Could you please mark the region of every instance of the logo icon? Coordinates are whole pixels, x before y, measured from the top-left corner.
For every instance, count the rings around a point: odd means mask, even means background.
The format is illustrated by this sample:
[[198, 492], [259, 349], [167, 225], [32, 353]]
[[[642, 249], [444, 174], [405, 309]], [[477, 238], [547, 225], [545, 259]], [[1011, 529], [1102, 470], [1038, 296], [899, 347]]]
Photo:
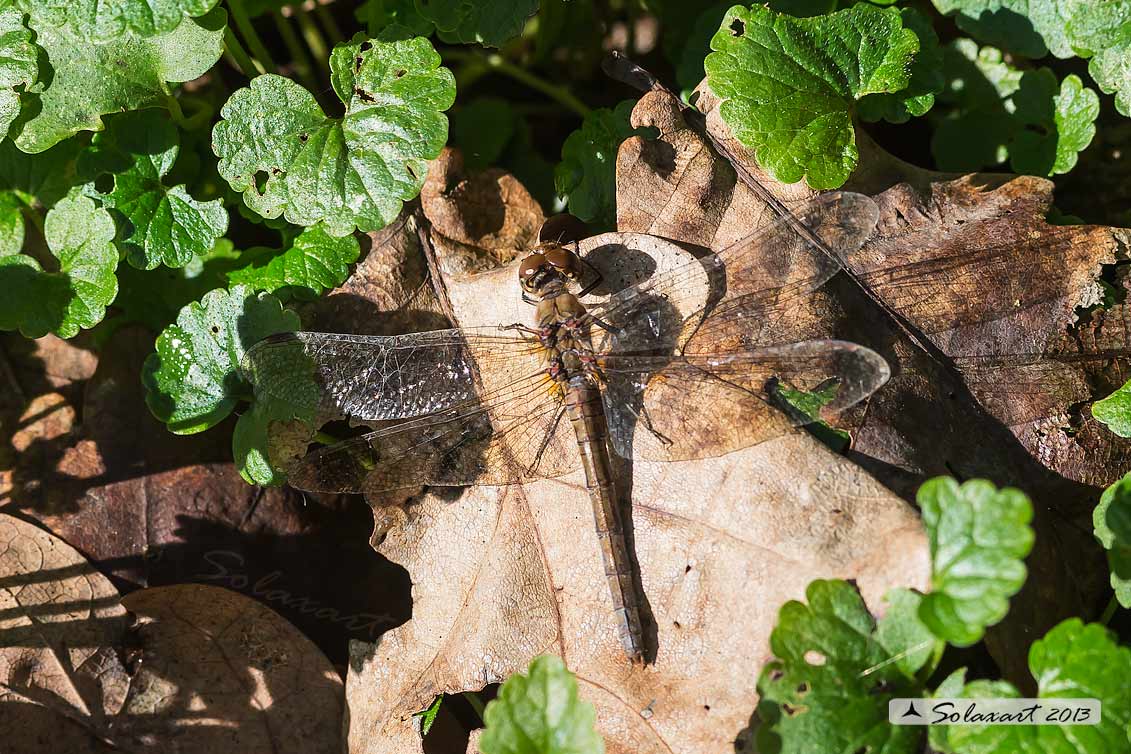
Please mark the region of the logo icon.
[[913, 702], [909, 702], [907, 710], [902, 713], [901, 717], [904, 718], [912, 717], [921, 718], [922, 716], [920, 712], [916, 708]]

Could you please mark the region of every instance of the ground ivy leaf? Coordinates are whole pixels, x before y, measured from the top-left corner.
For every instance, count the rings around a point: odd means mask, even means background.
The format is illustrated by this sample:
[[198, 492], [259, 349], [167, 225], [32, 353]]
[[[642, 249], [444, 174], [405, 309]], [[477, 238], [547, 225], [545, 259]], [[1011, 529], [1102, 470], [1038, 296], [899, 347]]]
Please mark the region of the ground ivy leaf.
[[900, 10], [903, 25], [914, 33], [919, 41], [919, 50], [910, 68], [910, 82], [906, 90], [893, 94], [875, 94], [864, 97], [858, 104], [858, 111], [862, 119], [869, 121], [886, 120], [893, 123], [902, 123], [914, 116], [918, 117], [930, 110], [934, 103], [935, 97], [943, 88], [945, 81], [943, 74], [943, 56], [938, 37], [928, 19], [913, 7]]
[[1107, 551], [1109, 566], [1111, 572], [1110, 581], [1120, 605], [1131, 609], [1131, 472], [1106, 489], [1093, 513], [1093, 523], [1095, 536]]
[[854, 585], [842, 580], [816, 580], [806, 588], [807, 604], [793, 600], [783, 605], [769, 641], [775, 658], [764, 666], [757, 686], [761, 696], [758, 711], [763, 723], [758, 735], [758, 751], [778, 751], [782, 753], [880, 751], [891, 754], [916, 751], [921, 734], [917, 728], [887, 725], [887, 708], [890, 697], [920, 697], [922, 687], [906, 670], [925, 658], [921, 649], [914, 649], [926, 637], [928, 653], [939, 642], [923, 630], [909, 611], [918, 595], [895, 593], [894, 613], [880, 632]]
[[247, 348], [267, 335], [297, 330], [301, 322], [294, 312], [283, 309], [278, 299], [267, 293], [257, 294], [247, 287], [236, 286], [230, 290], [214, 290], [205, 295], [199, 303], [192, 303], [182, 309], [175, 323], [164, 330], [157, 339], [156, 350], [144, 363], [142, 378], [146, 391], [146, 401], [152, 413], [176, 434], [190, 434], [210, 428], [225, 418], [233, 409], [240, 398], [251, 399], [252, 387], [240, 376], [239, 365]]
[[59, 201], [46, 215], [44, 232], [49, 248], [58, 261], [58, 272], [47, 272], [32, 257], [17, 253], [0, 256], [0, 288], [6, 292], [0, 299], [0, 330], [18, 330], [26, 337], [37, 338], [52, 332], [63, 338], [70, 338], [100, 322], [117, 292], [117, 282], [114, 273], [118, 260], [118, 251], [113, 247], [114, 227], [112, 218], [90, 198], [77, 195]]
[[52, 25], [68, 25], [85, 37], [101, 42], [111, 41], [125, 33], [132, 33], [142, 38], [170, 32], [186, 18], [205, 15], [217, 5], [220, 0], [117, 0], [113, 3], [102, 0], [15, 0], [28, 10]]
[[36, 82], [38, 75], [37, 48], [33, 42], [33, 33], [24, 25], [24, 13], [11, 5], [11, 0], [0, 0], [0, 139], [5, 138], [20, 109], [20, 100], [16, 87], [26, 88]]
[[221, 56], [226, 14], [222, 9], [215, 9], [204, 17], [184, 20], [169, 32], [149, 38], [122, 34], [100, 45], [85, 38], [70, 24], [54, 26], [33, 15], [31, 25], [37, 35], [36, 42], [44, 51], [53, 71], [50, 78], [41, 76], [38, 83], [29, 88], [35, 107], [24, 107], [25, 112], [36, 112], [25, 122], [17, 120], [16, 144], [25, 152], [39, 152], [82, 130], [99, 131], [103, 129], [102, 116], [106, 114], [159, 106], [164, 102], [166, 83], [189, 81], [203, 75]]
[[360, 253], [359, 242], [352, 236], [336, 237], [327, 233], [323, 226], [319, 225], [303, 230], [283, 252], [265, 249], [258, 253], [252, 249], [246, 254], [256, 260], [252, 263], [229, 272], [228, 279], [233, 284], [243, 284], [253, 289], [274, 292], [284, 288], [305, 288], [316, 294], [341, 285], [348, 277], [350, 265], [356, 261]]
[[961, 485], [949, 477], [937, 477], [924, 483], [918, 490], [917, 499], [928, 536], [932, 561], [931, 591], [923, 599], [919, 616], [936, 636], [958, 646], [967, 646], [980, 640], [986, 628], [1000, 621], [1008, 612], [1008, 599], [1021, 588], [1027, 573], [1022, 561], [1032, 547], [1034, 535], [1029, 523], [1032, 517], [1032, 505], [1025, 494], [1013, 488], [998, 489], [986, 480], [970, 480]]
[[540, 0], [478, 0], [471, 2], [464, 0], [414, 0], [418, 13], [436, 26], [441, 39], [450, 43], [478, 43], [484, 46], [497, 47], [521, 32], [528, 18], [537, 12]]
[[1078, 2], [1073, 8], [1068, 30], [1073, 45], [1078, 53], [1091, 57], [1088, 71], [1104, 93], [1114, 94], [1116, 108], [1122, 115], [1131, 116], [1131, 66], [1127, 63], [1131, 55], [1131, 0], [1110, 0], [1106, 2]]
[[932, 671], [946, 645], [920, 619], [918, 613], [924, 595], [908, 589], [896, 588], [888, 592], [884, 597], [889, 606], [877, 625], [874, 637], [887, 651], [891, 659], [907, 677], [913, 678], [926, 666]]
[[0, 191], [0, 257], [18, 254], [23, 247], [24, 237], [24, 224], [22, 214], [23, 203], [13, 192]]
[[554, 170], [555, 186], [558, 194], [567, 200], [570, 213], [587, 222], [592, 222], [608, 227], [614, 227], [616, 222], [615, 185], [616, 158], [619, 144], [631, 135], [647, 133], [646, 129], [633, 129], [629, 120], [635, 101], [627, 100], [618, 104], [615, 109], [600, 108], [586, 115], [581, 127], [566, 138], [562, 148], [562, 160]]
[[106, 132], [94, 136], [90, 150], [79, 158], [79, 173], [92, 179], [108, 173], [113, 176], [113, 189], [101, 196], [105, 205], [121, 213], [125, 221], [121, 241], [131, 266], [148, 270], [159, 266], [182, 267], [196, 255], [207, 253], [228, 228], [228, 215], [220, 199], [204, 202], [194, 199], [182, 185], [168, 187], [161, 181], [172, 167], [179, 152], [179, 134], [163, 110], [150, 109], [113, 117]]
[[897, 9], [878, 9], [868, 5], [857, 5], [829, 15], [806, 19], [777, 14], [763, 7], [731, 8], [711, 42], [712, 53], [704, 60], [708, 84], [714, 93], [725, 100], [719, 112], [737, 139], [754, 150], [759, 163], [782, 182], [793, 183], [805, 178], [812, 188], [833, 188], [843, 184], [858, 161], [851, 118], [852, 103], [866, 95], [904, 90], [910, 82], [910, 67], [919, 44], [915, 33], [903, 27]]
[[488, 703], [484, 715], [485, 729], [478, 743], [482, 754], [604, 754], [604, 743], [595, 729], [595, 712], [592, 705], [579, 699], [575, 677], [557, 656], [541, 656], [533, 659], [527, 674], [514, 674], [501, 685], [497, 698]]
[[1041, 58], [1050, 52], [1060, 58], [1068, 58], [1074, 55], [1066, 30], [1073, 3], [1065, 0], [931, 0], [940, 13], [954, 16], [958, 27], [985, 43], [1008, 49], [1029, 58]]
[[1009, 159], [1011, 167], [1018, 172], [1047, 176], [1067, 172], [1076, 162], [1077, 154], [1089, 144], [1095, 133], [1094, 122], [1099, 112], [1099, 96], [1071, 74], [1058, 85], [1055, 75], [1048, 67], [1021, 72], [1005, 63], [1001, 51], [991, 47], [980, 48], [971, 40], [960, 38], [944, 49], [944, 71], [948, 86], [938, 99], [948, 107], [935, 109], [938, 116], [931, 149], [941, 169], [959, 171], [977, 170]]
[[1092, 406], [1091, 411], [1094, 418], [1108, 427], [1112, 432], [1121, 437], [1131, 437], [1131, 379], [1106, 398], [1095, 402]]
[[[1041, 698], [1097, 698], [1101, 701], [1102, 719], [1098, 725], [1063, 726], [1059, 725], [962, 725], [929, 727], [931, 747], [950, 754], [987, 754], [1042, 753], [1103, 754], [1128, 751], [1131, 746], [1128, 736], [1131, 716], [1131, 649], [1118, 646], [1113, 634], [1100, 624], [1085, 624], [1078, 618], [1071, 618], [1060, 623], [1032, 645], [1029, 654], [1029, 667]], [[983, 697], [1021, 697], [1019, 691], [1007, 682], [978, 680], [961, 686], [962, 674], [958, 673], [940, 686], [937, 696], [976, 698]]]
[[261, 75], [232, 95], [221, 111], [222, 119], [213, 130], [213, 147], [219, 158], [219, 172], [236, 191], [242, 192], [247, 205], [268, 219], [282, 215], [290, 222], [307, 227], [325, 221], [328, 232], [342, 237], [356, 228], [365, 231], [380, 229], [398, 215], [403, 202], [418, 195], [426, 174], [428, 160], [437, 156], [447, 139], [447, 120], [443, 113], [454, 102], [455, 82], [451, 72], [440, 66], [440, 57], [425, 38], [356, 42], [358, 54], [346, 56], [336, 50], [331, 59], [335, 90], [342, 96], [350, 83], [344, 119], [327, 118], [311, 94], [295, 82], [277, 75]]
[[0, 140], [0, 192], [12, 192], [26, 205], [44, 208], [51, 206], [65, 195], [76, 181], [75, 170], [76, 158], [83, 147], [75, 140], [65, 141], [42, 153], [28, 154], [18, 149], [12, 140]]
[[240, 414], [233, 432], [232, 445], [234, 463], [242, 478], [249, 484], [265, 486], [278, 486], [286, 482], [286, 474], [273, 463], [270, 457], [271, 434], [277, 423], [293, 420], [294, 409], [289, 403], [274, 400], [258, 394], [250, 409]]

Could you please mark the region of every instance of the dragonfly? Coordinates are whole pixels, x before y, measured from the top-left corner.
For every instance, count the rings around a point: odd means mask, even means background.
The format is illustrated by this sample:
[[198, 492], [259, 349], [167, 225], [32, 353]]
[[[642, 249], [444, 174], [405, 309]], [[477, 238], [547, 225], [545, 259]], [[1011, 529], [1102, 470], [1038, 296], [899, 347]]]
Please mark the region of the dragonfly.
[[[516, 294], [533, 307], [532, 321], [384, 336], [299, 332], [272, 336], [250, 347], [240, 367], [258, 393], [289, 401], [316, 415], [318, 424], [343, 419], [368, 427], [364, 434], [311, 450], [285, 466], [290, 485], [311, 491], [363, 493], [374, 502], [386, 491], [434, 486], [515, 485], [583, 470], [620, 645], [631, 662], [644, 656], [639, 583], [627, 546], [614, 455], [632, 464], [676, 462], [718, 456], [758, 444], [804, 424], [833, 417], [868, 397], [889, 379], [889, 366], [879, 354], [855, 343], [825, 339], [799, 340], [790, 318], [840, 268], [842, 258], [860, 247], [875, 230], [879, 210], [868, 196], [843, 192], [826, 194], [714, 254], [682, 253], [615, 285], [605, 285], [610, 267], [574, 245], [541, 241], [518, 264]], [[800, 410], [782, 398], [786, 391], [820, 391], [825, 403], [818, 411]]]

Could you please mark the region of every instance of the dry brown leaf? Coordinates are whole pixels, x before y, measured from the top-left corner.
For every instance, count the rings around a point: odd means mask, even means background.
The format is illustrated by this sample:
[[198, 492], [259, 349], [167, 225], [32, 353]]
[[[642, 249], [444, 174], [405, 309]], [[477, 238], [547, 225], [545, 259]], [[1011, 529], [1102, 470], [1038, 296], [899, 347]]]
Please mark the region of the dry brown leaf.
[[[1036, 501], [1036, 547], [1028, 562], [1032, 573], [1001, 629], [990, 636], [990, 647], [1014, 682], [1032, 684], [1026, 668], [1026, 644], [1002, 637], [1040, 635], [1065, 616], [1089, 613], [1106, 571], [1091, 533], [1090, 514], [1102, 489], [1131, 464], [1131, 446], [1093, 421], [1087, 406], [1122, 381], [1129, 353], [1122, 308], [1077, 321], [1076, 308], [1097, 301], [1099, 268], [1125, 253], [1126, 231], [1090, 226], [1054, 226], [1043, 220], [1052, 202], [1052, 182], [1037, 178], [1002, 175], [959, 176], [925, 171], [893, 158], [859, 132], [861, 166], [845, 188], [873, 194], [882, 212], [877, 236], [846, 262], [871, 295], [842, 275], [825, 288], [826, 298], [793, 318], [798, 335], [845, 338], [876, 349], [893, 365], [893, 379], [873, 398], [855, 433], [852, 457], [909, 500], [923, 478], [940, 474], [985, 478], [1024, 489]], [[659, 127], [656, 141], [632, 138], [623, 145], [618, 158], [618, 212], [622, 230], [655, 233], [718, 250], [743, 233], [745, 219], [766, 214], [766, 205], [683, 120], [674, 99], [652, 92], [641, 99], [633, 114], [634, 125]], [[758, 177], [752, 158], [725, 132], [709, 92], [702, 92], [697, 106], [709, 111], [708, 128]], [[804, 200], [808, 190], [762, 181], [786, 203]], [[925, 350], [908, 337], [909, 330], [923, 339]], [[901, 328], [877, 299], [904, 321]]]
[[[632, 518], [636, 552], [657, 634], [655, 664], [631, 667], [618, 641], [587, 495], [580, 474], [510, 488], [471, 488], [458, 497], [425, 494], [377, 546], [381, 553], [408, 568], [414, 583], [413, 619], [372, 645], [353, 643], [347, 691], [351, 753], [421, 752], [421, 742], [413, 715], [440, 693], [479, 689], [525, 667], [533, 655], [559, 653], [578, 678], [583, 695], [596, 705], [598, 722], [610, 752], [731, 751], [755, 708], [758, 670], [769, 652], [768, 637], [782, 602], [801, 596], [810, 580], [823, 577], [854, 578], [873, 607], [892, 586], [925, 587], [929, 566], [925, 539], [915, 512], [848, 461], [799, 431], [720, 458], [671, 464], [635, 462], [631, 471]], [[499, 296], [499, 290], [517, 291], [514, 265], [447, 284], [451, 306], [462, 327], [528, 321], [532, 312], [517, 296]], [[688, 253], [647, 236], [607, 234], [585, 242], [583, 252], [620, 245], [623, 259], [652, 258], [660, 269]]]
[[233, 591], [202, 585], [178, 585], [148, 589], [126, 596], [121, 603], [137, 616], [136, 639], [143, 658], [132, 682], [120, 725], [135, 740], [146, 746], [163, 747], [175, 741], [178, 752], [211, 752], [325, 754], [340, 752], [341, 680], [325, 657], [310, 640], [270, 609]]
[[113, 586], [71, 547], [38, 527], [8, 515], [0, 514], [0, 738], [6, 751], [102, 751], [110, 735], [113, 720], [123, 706], [130, 680], [115, 650], [122, 645], [129, 619]]

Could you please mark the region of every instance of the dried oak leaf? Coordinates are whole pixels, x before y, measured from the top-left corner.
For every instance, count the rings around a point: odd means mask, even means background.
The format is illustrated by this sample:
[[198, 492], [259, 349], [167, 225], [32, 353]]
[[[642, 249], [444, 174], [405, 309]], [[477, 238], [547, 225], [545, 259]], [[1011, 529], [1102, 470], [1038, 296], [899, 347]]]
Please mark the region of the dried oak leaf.
[[[413, 619], [372, 645], [354, 641], [347, 685], [350, 752], [361, 754], [422, 751], [413, 713], [426, 708], [437, 693], [481, 688], [525, 667], [533, 655], [559, 653], [577, 676], [582, 695], [596, 706], [598, 724], [610, 752], [731, 751], [757, 704], [756, 681], [780, 604], [803, 593], [807, 583], [818, 576], [854, 578], [872, 605], [893, 585], [925, 586], [929, 565], [926, 543], [915, 512], [860, 469], [802, 432], [786, 432], [764, 443], [722, 457], [683, 463], [633, 463], [630, 494], [635, 548], [656, 633], [654, 665], [630, 666], [618, 641], [590, 505], [580, 473], [525, 485], [470, 488], [460, 495], [428, 493], [405, 511], [392, 511], [399, 524], [374, 540], [379, 552], [407, 568], [414, 582]], [[445, 283], [451, 309], [462, 327], [530, 321], [531, 309], [518, 298], [515, 264]], [[617, 272], [632, 276], [632, 260], [651, 258], [658, 268], [692, 256], [672, 243], [636, 234], [608, 234], [587, 240], [582, 251], [631, 261]]]
[[[940, 474], [986, 478], [1023, 489], [1037, 502], [1035, 546], [1026, 589], [1013, 600], [1009, 618], [987, 640], [1007, 675], [1029, 685], [1024, 642], [1002, 642], [1002, 636], [1041, 635], [1062, 618], [1091, 611], [1105, 570], [1086, 521], [1103, 487], [1131, 464], [1131, 446], [1093, 421], [1086, 406], [1126, 378], [1128, 343], [1124, 306], [1079, 317], [1077, 308], [1098, 302], [1100, 268], [1125, 254], [1128, 231], [1094, 226], [1057, 226], [1044, 221], [1052, 200], [1052, 182], [1038, 178], [997, 174], [953, 175], [924, 170], [892, 158], [861, 131], [856, 135], [862, 161], [845, 188], [873, 195], [882, 212], [876, 236], [845, 260], [860, 286], [843, 273], [824, 288], [824, 296], [790, 319], [798, 335], [843, 338], [877, 349], [893, 367], [893, 378], [871, 401], [854, 434], [852, 458], [908, 500], [923, 478]], [[674, 99], [657, 92], [642, 97], [633, 114], [633, 125], [658, 127], [658, 139], [631, 138], [622, 145], [618, 161], [618, 218], [621, 229], [656, 234], [718, 250], [746, 233], [748, 218], [767, 214], [767, 205], [685, 121]], [[751, 173], [788, 205], [811, 194], [802, 184], [783, 186], [765, 178], [750, 155], [725, 131], [709, 90], [702, 90], [696, 105], [708, 113], [708, 131]], [[1092, 556], [1095, 568], [1080, 564]]]
[[340, 496], [313, 498], [290, 489], [251, 487], [240, 478], [214, 434], [173, 436], [147, 411], [138, 384], [141, 362], [152, 349], [152, 335], [141, 328], [121, 328], [105, 346], [97, 370], [83, 386], [81, 406], [76, 409], [52, 392], [33, 399], [25, 410], [25, 424], [10, 440], [20, 463], [10, 472], [10, 509], [35, 519], [82, 552], [124, 593], [141, 587], [193, 582], [231, 588], [266, 604], [297, 626], [337, 661], [344, 662], [348, 638], [371, 640], [408, 617], [408, 582], [405, 572], [381, 558], [368, 545], [369, 510], [363, 503]]

